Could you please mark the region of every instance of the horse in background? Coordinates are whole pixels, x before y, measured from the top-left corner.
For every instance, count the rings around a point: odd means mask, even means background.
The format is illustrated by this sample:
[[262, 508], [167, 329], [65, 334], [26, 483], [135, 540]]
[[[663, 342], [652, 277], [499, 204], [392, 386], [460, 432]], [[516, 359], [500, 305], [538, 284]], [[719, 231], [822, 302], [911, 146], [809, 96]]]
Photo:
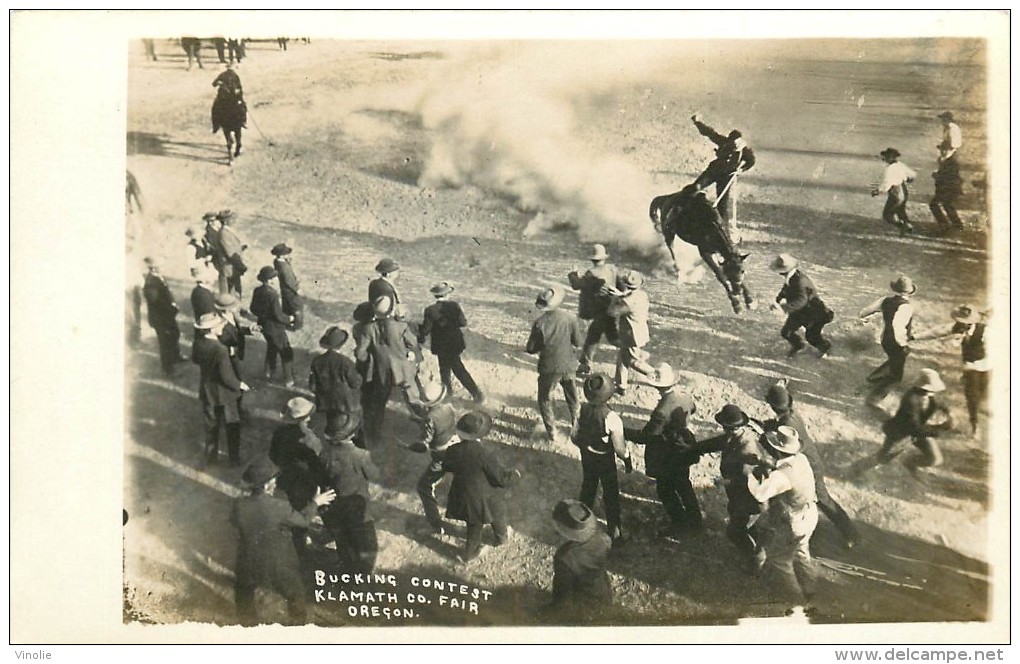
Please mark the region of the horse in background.
[[709, 203], [705, 194], [696, 184], [690, 184], [680, 191], [654, 198], [650, 205], [649, 213], [652, 222], [663, 236], [672, 257], [675, 270], [679, 276], [680, 270], [673, 244], [677, 237], [687, 243], [696, 247], [701, 258], [724, 287], [735, 313], [740, 313], [744, 307], [751, 310], [757, 308], [753, 296], [744, 281], [745, 272], [744, 263], [749, 254], [738, 253], [716, 208]]
[[240, 79], [234, 70], [232, 64], [228, 64], [227, 69], [217, 76], [212, 85], [218, 89], [216, 98], [213, 104], [211, 113], [213, 134], [222, 129], [226, 141], [228, 164], [232, 164], [234, 158], [240, 156], [242, 149], [242, 128], [246, 127], [247, 111]]

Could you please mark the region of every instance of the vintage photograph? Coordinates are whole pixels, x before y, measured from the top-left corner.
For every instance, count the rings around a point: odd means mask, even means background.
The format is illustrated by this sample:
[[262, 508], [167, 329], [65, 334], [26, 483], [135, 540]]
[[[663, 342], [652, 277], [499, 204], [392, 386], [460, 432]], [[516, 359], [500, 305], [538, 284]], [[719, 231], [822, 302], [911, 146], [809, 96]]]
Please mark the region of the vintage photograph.
[[[912, 626], [939, 642], [942, 623], [989, 628], [1010, 609], [994, 599], [1008, 588], [1008, 484], [995, 486], [1008, 464], [1008, 171], [995, 173], [992, 151], [1010, 100], [990, 93], [994, 45], [985, 34], [924, 33], [818, 36], [750, 31], [733, 38], [684, 33], [685, 20], [710, 21], [702, 12], [661, 12], [677, 35], [487, 38], [328, 35], [342, 11], [270, 34], [226, 26], [169, 36], [153, 22], [120, 41], [123, 109], [123, 222], [123, 365], [107, 364], [110, 381], [123, 380], [123, 440], [103, 442], [122, 463], [122, 627], [141, 640], [169, 626], [228, 627], [228, 639], [302, 626], [329, 642], [368, 628], [566, 628], [673, 628], [673, 641], [705, 640], [687, 628], [793, 629], [786, 641], [810, 641], [812, 628], [858, 625], [854, 640], [896, 642], [896, 625]], [[1002, 28], [993, 13], [960, 13]]]

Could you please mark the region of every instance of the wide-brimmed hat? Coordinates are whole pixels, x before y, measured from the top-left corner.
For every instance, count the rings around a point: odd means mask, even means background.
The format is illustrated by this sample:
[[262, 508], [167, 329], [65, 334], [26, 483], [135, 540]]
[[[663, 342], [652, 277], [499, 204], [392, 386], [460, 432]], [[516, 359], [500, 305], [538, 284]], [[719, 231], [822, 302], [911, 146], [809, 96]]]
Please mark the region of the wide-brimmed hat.
[[605, 246], [601, 244], [594, 244], [592, 252], [589, 256], [589, 260], [605, 260], [609, 258], [609, 255], [607, 251]]
[[385, 274], [389, 274], [400, 270], [400, 265], [395, 261], [387, 257], [380, 260], [376, 266], [375, 271], [385, 275]]
[[680, 378], [678, 377], [670, 364], [663, 362], [657, 366], [652, 374], [646, 378], [646, 382], [651, 386], [659, 388], [664, 388], [673, 386], [680, 382]]
[[945, 111], [935, 116], [941, 119], [952, 121], [954, 120], [954, 114], [950, 111]]
[[895, 280], [889, 283], [892, 291], [901, 294], [913, 294], [916, 290], [916, 286], [910, 277], [901, 275]]
[[790, 455], [798, 453], [802, 447], [798, 432], [795, 428], [788, 426], [779, 426], [776, 431], [767, 433], [765, 437], [766, 444], [773, 449], [783, 454]]
[[595, 373], [586, 378], [583, 385], [583, 390], [585, 398], [591, 403], [602, 404], [608, 402], [615, 393], [616, 387], [615, 381], [605, 373]]
[[202, 218], [205, 222], [209, 222], [218, 219], [218, 213], [214, 211], [208, 211], [203, 214]]
[[374, 315], [378, 317], [388, 317], [394, 312], [394, 303], [392, 298], [383, 294], [375, 299], [372, 304]]
[[715, 420], [723, 427], [735, 428], [746, 425], [749, 421], [748, 417], [736, 404], [726, 404], [715, 416]]
[[458, 434], [462, 439], [471, 440], [477, 440], [485, 436], [491, 428], [492, 424], [492, 418], [486, 413], [479, 411], [469, 411], [462, 416], [458, 421], [456, 427]]
[[252, 486], [259, 486], [264, 484], [275, 477], [280, 474], [281, 470], [277, 465], [266, 456], [259, 456], [250, 463], [244, 471], [242, 478], [244, 482]]
[[778, 255], [770, 264], [770, 269], [781, 274], [784, 274], [792, 270], [798, 266], [799, 262], [796, 258], [789, 254], [784, 253]]
[[214, 298], [214, 303], [216, 307], [224, 310], [239, 304], [241, 304], [237, 297], [230, 293], [217, 293]]
[[535, 306], [540, 309], [545, 311], [556, 309], [563, 301], [565, 294], [563, 290], [557, 287], [549, 287], [540, 292], [536, 299]]
[[644, 278], [642, 274], [635, 270], [630, 270], [619, 278], [618, 282], [618, 286], [633, 290], [638, 288], [643, 284]]
[[341, 347], [345, 344], [349, 337], [348, 332], [336, 326], [330, 326], [320, 339], [319, 343], [321, 347], [329, 349], [336, 349]]
[[442, 382], [430, 381], [421, 385], [420, 394], [422, 402], [425, 407], [431, 407], [441, 402], [447, 396], [447, 388]]
[[954, 309], [951, 315], [954, 321], [967, 324], [975, 324], [980, 322], [982, 318], [981, 314], [971, 304], [964, 304]]
[[946, 385], [936, 370], [927, 368], [921, 370], [919, 377], [914, 386], [929, 392], [940, 392], [946, 390]]
[[315, 405], [309, 400], [303, 397], [294, 397], [287, 402], [285, 408], [281, 414], [284, 420], [293, 422], [302, 420], [312, 415], [315, 410]]
[[267, 282], [272, 279], [278, 277], [278, 273], [273, 267], [269, 266], [263, 266], [260, 270], [257, 276], [258, 280], [262, 282]]
[[194, 328], [202, 330], [210, 330], [215, 328], [226, 321], [218, 314], [209, 312], [203, 314], [196, 320]]
[[456, 289], [446, 281], [434, 285], [430, 289], [430, 293], [435, 297], [442, 297], [451, 293]]
[[271, 248], [271, 253], [276, 256], [283, 256], [292, 253], [293, 249], [286, 244], [286, 242], [282, 242], [275, 245]]
[[374, 317], [374, 308], [371, 302], [365, 301], [356, 306], [353, 312], [352, 317], [356, 322], [365, 323], [372, 321]]
[[347, 418], [344, 424], [335, 430], [331, 430], [327, 427], [325, 434], [326, 438], [331, 442], [343, 442], [352, 439], [357, 433], [362, 425], [362, 414], [356, 410], [347, 414]]
[[889, 147], [879, 153], [879, 155], [883, 157], [898, 158], [902, 155], [896, 148]]
[[553, 508], [552, 517], [554, 526], [558, 533], [567, 539], [578, 542], [588, 541], [597, 532], [597, 520], [592, 510], [578, 500], [562, 500]]
[[223, 209], [216, 214], [218, 218], [225, 223], [230, 223], [236, 218], [236, 214], [233, 210], [229, 209]]
[[777, 383], [769, 387], [764, 400], [774, 409], [778, 411], [784, 411], [789, 410], [793, 403], [792, 396], [783, 384]]

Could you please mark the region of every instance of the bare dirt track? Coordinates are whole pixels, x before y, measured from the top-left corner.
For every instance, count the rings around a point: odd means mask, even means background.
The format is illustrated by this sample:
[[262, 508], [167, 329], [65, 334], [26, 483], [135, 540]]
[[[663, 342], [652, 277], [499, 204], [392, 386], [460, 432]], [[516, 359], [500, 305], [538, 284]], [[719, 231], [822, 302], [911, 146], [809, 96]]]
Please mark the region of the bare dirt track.
[[[537, 289], [584, 265], [589, 241], [607, 242], [616, 263], [650, 274], [652, 357], [678, 366], [697, 402], [696, 435], [716, 433], [711, 415], [729, 401], [762, 418], [768, 384], [788, 377], [828, 467], [830, 491], [861, 526], [864, 542], [846, 552], [833, 526], [823, 518], [812, 542], [823, 573], [816, 622], [984, 621], [990, 616], [988, 548], [989, 464], [996, 462], [987, 443], [956, 432], [942, 439], [945, 467], [921, 478], [894, 463], [853, 479], [849, 468], [881, 444], [880, 416], [863, 404], [864, 376], [883, 359], [871, 327], [856, 322], [856, 313], [902, 272], [918, 281], [918, 328], [949, 324], [948, 309], [961, 302], [985, 303], [988, 260], [987, 216], [977, 189], [968, 185], [964, 232], [937, 237], [927, 207], [940, 129], [935, 113], [956, 111], [966, 139], [961, 156], [967, 182], [983, 179], [985, 158], [984, 53], [978, 41], [687, 42], [680, 44], [314, 42], [281, 52], [260, 43], [239, 68], [251, 114], [240, 160], [228, 168], [222, 138], [209, 132], [213, 69], [186, 71], [178, 46], [159, 41], [160, 62], [145, 62], [140, 44], [131, 54], [128, 97], [128, 165], [144, 191], [143, 236], [136, 254], [159, 259], [182, 308], [181, 328], [188, 331], [188, 258], [183, 231], [207, 210], [234, 208], [248, 246], [247, 297], [272, 245], [288, 239], [307, 302], [305, 328], [293, 335], [299, 377], [304, 376], [325, 327], [348, 324], [380, 257], [392, 256], [402, 263], [401, 291], [416, 312], [429, 303], [428, 286], [451, 280], [469, 319], [467, 365], [487, 394], [496, 425], [488, 443], [524, 476], [508, 497], [516, 537], [506, 546], [467, 567], [451, 564], [460, 540], [423, 537], [424, 519], [413, 487], [426, 459], [398, 447], [417, 432], [394, 402], [387, 421], [392, 442], [372, 452], [385, 477], [373, 490], [373, 510], [380, 535], [379, 571], [460, 581], [495, 593], [478, 614], [433, 606], [412, 619], [357, 621], [340, 602], [317, 604], [315, 624], [535, 625], [548, 594], [557, 537], [547, 517], [556, 500], [577, 494], [582, 473], [574, 448], [537, 441], [534, 361], [523, 352]], [[152, 337], [128, 354], [125, 507], [132, 516], [125, 531], [126, 620], [234, 624], [232, 573], [236, 537], [226, 518], [241, 475], [235, 468], [203, 467], [197, 369], [188, 364], [172, 382], [161, 378]], [[696, 110], [721, 131], [740, 127], [758, 156], [758, 165], [742, 179], [739, 207], [752, 289], [763, 303], [770, 302], [782, 283], [766, 266], [774, 253], [791, 252], [805, 264], [836, 314], [833, 357], [820, 361], [809, 352], [788, 360], [778, 318], [762, 310], [735, 317], [716, 282], [679, 286], [666, 270], [646, 209], [652, 195], [677, 190], [695, 177], [712, 152], [687, 119]], [[703, 536], [677, 542], [655, 537], [666, 521], [638, 454], [637, 472], [623, 477], [624, 519], [635, 539], [614, 554], [611, 570], [618, 610], [606, 620], [615, 625], [723, 625], [773, 610], [754, 579], [741, 573], [725, 535], [725, 497], [714, 484], [718, 461], [707, 456], [692, 472], [709, 528]], [[891, 144], [919, 174], [910, 208], [919, 236], [902, 240], [879, 220], [882, 202], [866, 193], [882, 174], [877, 152]], [[246, 361], [252, 413], [243, 428], [245, 458], [266, 450], [278, 410], [294, 393], [258, 377], [264, 346], [255, 342]], [[924, 365], [938, 369], [950, 385], [947, 397], [959, 423], [966, 419], [959, 379], [959, 349], [946, 342], [920, 343], [908, 361], [908, 380]], [[644, 386], [613, 402], [630, 426], [642, 424], [657, 395]], [[263, 596], [265, 620], [283, 620], [282, 601]], [[610, 372], [608, 347], [596, 359]], [[328, 550], [310, 565], [328, 566]]]

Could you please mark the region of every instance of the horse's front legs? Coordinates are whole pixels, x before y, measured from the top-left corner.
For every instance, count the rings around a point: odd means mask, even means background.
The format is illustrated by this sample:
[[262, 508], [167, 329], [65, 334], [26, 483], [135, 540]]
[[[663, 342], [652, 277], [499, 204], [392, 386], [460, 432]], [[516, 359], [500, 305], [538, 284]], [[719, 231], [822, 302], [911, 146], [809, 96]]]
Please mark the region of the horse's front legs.
[[735, 313], [741, 313], [741, 301], [739, 295], [733, 288], [723, 271], [722, 267], [716, 259], [714, 253], [709, 251], [698, 250], [703, 260], [709, 267], [717, 279], [723, 286], [730, 301], [732, 307]]

